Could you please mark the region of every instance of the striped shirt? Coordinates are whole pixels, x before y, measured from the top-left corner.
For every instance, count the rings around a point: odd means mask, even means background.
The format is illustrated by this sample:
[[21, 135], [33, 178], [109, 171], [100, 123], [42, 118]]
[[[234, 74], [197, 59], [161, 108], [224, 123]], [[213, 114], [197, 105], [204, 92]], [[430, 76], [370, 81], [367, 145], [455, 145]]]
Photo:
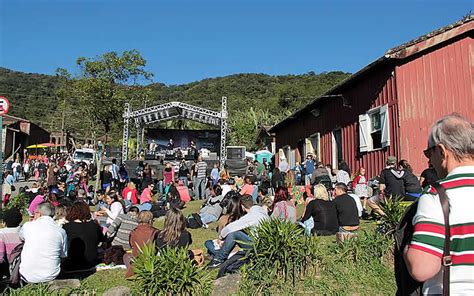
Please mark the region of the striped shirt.
[[195, 169], [197, 173], [197, 178], [206, 178], [207, 168], [207, 163], [203, 161], [201, 161], [196, 163]]
[[133, 216], [129, 214], [119, 214], [117, 217], [109, 227], [106, 234], [110, 237], [115, 236], [112, 242], [112, 245], [117, 246], [123, 246], [124, 250], [129, 250], [131, 249], [129, 241], [129, 237], [132, 230], [133, 230], [137, 227], [138, 223], [137, 217]]
[[[453, 295], [463, 294], [474, 295], [474, 176], [474, 166], [461, 166], [449, 173], [447, 177], [438, 181], [445, 189], [450, 203], [450, 232], [452, 265], [450, 269], [450, 288]], [[438, 195], [433, 187], [427, 187], [426, 192], [420, 197], [417, 212], [413, 218], [414, 232], [410, 247], [435, 255], [441, 259], [443, 255], [445, 234], [444, 219], [442, 210]], [[442, 294], [442, 268], [438, 274], [424, 283], [423, 294]]]

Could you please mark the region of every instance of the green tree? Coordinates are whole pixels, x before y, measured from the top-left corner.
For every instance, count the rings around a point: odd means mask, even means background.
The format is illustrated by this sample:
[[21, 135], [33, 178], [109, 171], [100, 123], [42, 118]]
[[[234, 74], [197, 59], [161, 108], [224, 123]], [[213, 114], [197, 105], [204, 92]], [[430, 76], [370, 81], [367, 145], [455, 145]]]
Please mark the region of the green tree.
[[[68, 106], [77, 111], [76, 115], [89, 125], [93, 136], [97, 136], [97, 132], [104, 132], [106, 136], [106, 142], [113, 125], [119, 125], [121, 122], [121, 117], [123, 110], [123, 106], [126, 101], [138, 106], [146, 102], [150, 94], [149, 88], [140, 85], [151, 80], [152, 74], [145, 70], [146, 61], [137, 50], [125, 51], [120, 55], [115, 52], [109, 52], [95, 58], [91, 58], [79, 57], [76, 62], [80, 69], [80, 75], [69, 80], [67, 93], [73, 98], [73, 102], [67, 102]], [[58, 68], [58, 72], [63, 79], [67, 79], [69, 74], [64, 70]]]

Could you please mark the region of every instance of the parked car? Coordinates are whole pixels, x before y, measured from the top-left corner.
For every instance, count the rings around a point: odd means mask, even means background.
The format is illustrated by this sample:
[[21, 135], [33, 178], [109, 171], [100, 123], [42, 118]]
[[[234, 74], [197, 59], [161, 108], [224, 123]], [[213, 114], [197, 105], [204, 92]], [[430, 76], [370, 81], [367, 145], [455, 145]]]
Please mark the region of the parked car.
[[76, 149], [73, 154], [73, 159], [74, 163], [84, 162], [88, 165], [97, 163], [96, 162], [96, 151], [93, 149], [87, 148], [84, 148], [80, 149]]

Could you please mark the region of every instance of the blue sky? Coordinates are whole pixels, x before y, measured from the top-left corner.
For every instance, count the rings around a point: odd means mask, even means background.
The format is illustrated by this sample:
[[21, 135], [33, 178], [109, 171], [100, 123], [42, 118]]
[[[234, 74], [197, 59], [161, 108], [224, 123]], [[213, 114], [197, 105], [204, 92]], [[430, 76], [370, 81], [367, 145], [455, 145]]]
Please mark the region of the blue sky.
[[0, 66], [20, 71], [53, 74], [56, 68], [63, 67], [73, 72], [77, 70], [75, 62], [79, 56], [93, 57], [108, 51], [121, 51], [129, 49], [137, 49], [147, 61], [147, 70], [155, 74], [154, 81], [169, 84], [179, 84], [207, 78], [246, 72], [274, 74], [295, 74], [336, 70], [355, 72], [380, 56], [388, 49], [459, 19], [473, 9], [473, 1], [375, 1], [337, 0], [333, 1], [271, 0], [177, 0], [173, 1], [115, 0], [29, 0], [0, 0]]

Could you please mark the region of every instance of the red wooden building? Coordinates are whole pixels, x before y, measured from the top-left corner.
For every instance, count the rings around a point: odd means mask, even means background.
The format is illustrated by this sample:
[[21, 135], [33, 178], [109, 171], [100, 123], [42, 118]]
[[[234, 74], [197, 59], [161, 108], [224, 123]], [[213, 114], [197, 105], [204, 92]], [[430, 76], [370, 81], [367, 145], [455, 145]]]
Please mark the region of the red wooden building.
[[305, 157], [306, 153], [313, 152], [324, 163], [336, 167], [339, 160], [345, 160], [354, 171], [361, 167], [365, 167], [370, 177], [379, 173], [385, 164], [386, 157], [392, 155], [409, 161], [418, 175], [428, 165], [422, 152], [426, 147], [430, 127], [439, 117], [456, 112], [474, 121], [474, 44], [473, 40], [474, 24], [474, 17], [470, 16], [460, 21], [420, 37], [388, 51], [380, 58], [373, 62], [270, 129], [276, 138], [276, 147], [281, 157], [286, 157], [291, 166]]

